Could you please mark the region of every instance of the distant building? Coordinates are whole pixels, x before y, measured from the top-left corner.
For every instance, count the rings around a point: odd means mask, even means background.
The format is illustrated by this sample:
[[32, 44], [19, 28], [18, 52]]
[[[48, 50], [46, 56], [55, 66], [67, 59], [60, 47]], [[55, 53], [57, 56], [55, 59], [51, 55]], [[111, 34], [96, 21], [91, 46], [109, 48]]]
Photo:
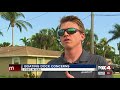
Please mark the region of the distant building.
[[[8, 68], [9, 64], [45, 64], [51, 60], [57, 58], [61, 55], [61, 52], [59, 51], [53, 51], [40, 49], [32, 47], [24, 46], [16, 46], [12, 47], [4, 47], [0, 48], [0, 76], [15, 76], [22, 77], [26, 74], [28, 73], [26, 72], [9, 72]], [[42, 72], [32, 72], [34, 75], [39, 77], [41, 73]]]

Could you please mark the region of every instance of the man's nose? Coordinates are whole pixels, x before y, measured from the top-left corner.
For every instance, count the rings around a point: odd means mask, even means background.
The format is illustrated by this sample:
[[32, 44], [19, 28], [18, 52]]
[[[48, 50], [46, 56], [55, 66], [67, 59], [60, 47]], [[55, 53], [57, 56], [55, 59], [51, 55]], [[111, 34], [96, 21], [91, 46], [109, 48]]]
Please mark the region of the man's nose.
[[64, 33], [64, 37], [70, 35], [65, 31]]

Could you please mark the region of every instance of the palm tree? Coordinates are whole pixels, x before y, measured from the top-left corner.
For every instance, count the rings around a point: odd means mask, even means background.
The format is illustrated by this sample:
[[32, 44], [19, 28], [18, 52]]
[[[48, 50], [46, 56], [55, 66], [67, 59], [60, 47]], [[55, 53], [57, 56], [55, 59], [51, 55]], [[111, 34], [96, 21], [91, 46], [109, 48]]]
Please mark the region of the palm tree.
[[113, 34], [113, 36], [107, 41], [109, 42], [116, 39], [120, 38], [120, 25], [119, 24], [115, 24], [114, 27], [114, 29], [108, 32], [111, 34]]
[[0, 30], [0, 35], [4, 36], [3, 35], [3, 34]]
[[28, 25], [31, 29], [32, 27], [32, 25], [30, 23], [23, 20], [19, 20], [17, 19], [21, 17], [25, 18], [24, 14], [23, 14], [20, 12], [4, 12], [4, 14], [1, 14], [1, 17], [6, 20], [10, 22], [8, 28], [8, 30], [11, 26], [12, 28], [12, 47], [14, 45], [13, 40], [14, 42], [13, 38], [14, 40], [14, 33], [13, 35], [14, 28], [16, 25], [18, 29], [19, 27], [20, 32], [22, 32], [22, 28], [24, 28], [27, 32], [27, 28], [26, 25]]
[[[0, 16], [5, 14], [4, 13], [4, 12], [0, 12]], [[4, 36], [3, 35], [3, 34], [0, 30], [0, 35]]]
[[60, 38], [57, 33], [59, 29], [59, 27], [58, 25], [56, 29], [52, 28], [54, 39], [54, 47], [52, 47], [56, 50], [58, 50], [62, 51], [63, 49], [63, 47], [60, 41]]
[[[85, 37], [86, 35], [85, 39], [83, 43], [83, 48], [89, 52], [90, 52], [90, 47], [91, 43], [90, 39], [91, 41], [90, 34], [91, 36], [91, 31], [88, 29], [86, 29], [85, 32]], [[97, 43], [98, 39], [98, 37], [95, 33], [94, 35], [94, 44]], [[94, 47], [95, 49], [95, 46]]]
[[28, 45], [29, 39], [28, 40], [25, 36], [24, 38], [19, 39], [22, 40], [22, 41], [25, 45], [26, 47]]
[[61, 50], [62, 48], [62, 46], [60, 46], [57, 34], [58, 28], [54, 29], [54, 28], [50, 29], [41, 29], [39, 33], [37, 33], [34, 35], [32, 35], [30, 42], [31, 46], [43, 49], [50, 50]]
[[103, 57], [107, 57], [105, 56], [111, 52], [114, 52], [115, 50], [115, 48], [109, 45], [108, 46], [107, 39], [106, 38], [102, 38], [98, 44], [97, 45], [97, 54], [99, 54], [103, 56]]

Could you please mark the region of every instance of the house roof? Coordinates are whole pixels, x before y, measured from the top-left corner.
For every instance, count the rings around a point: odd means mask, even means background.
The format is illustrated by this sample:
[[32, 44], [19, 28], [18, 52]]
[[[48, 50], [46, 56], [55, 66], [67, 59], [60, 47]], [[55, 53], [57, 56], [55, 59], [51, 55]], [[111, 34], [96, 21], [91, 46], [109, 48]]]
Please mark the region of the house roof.
[[62, 54], [61, 53], [60, 51], [56, 51], [46, 50], [36, 48], [27, 46], [13, 46], [9, 47], [4, 47], [0, 48], [0, 57], [6, 57], [21, 56], [25, 56], [40, 57], [58, 57]]

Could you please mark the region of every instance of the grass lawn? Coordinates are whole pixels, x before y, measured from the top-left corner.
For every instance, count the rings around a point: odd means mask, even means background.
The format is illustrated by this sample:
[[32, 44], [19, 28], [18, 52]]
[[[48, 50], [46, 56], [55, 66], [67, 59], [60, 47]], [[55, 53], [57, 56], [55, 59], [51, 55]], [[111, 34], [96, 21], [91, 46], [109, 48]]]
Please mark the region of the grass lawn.
[[120, 78], [120, 74], [113, 74], [113, 78]]
[[0, 78], [25, 78], [23, 77], [13, 76], [9, 77], [11, 76], [0, 76]]

